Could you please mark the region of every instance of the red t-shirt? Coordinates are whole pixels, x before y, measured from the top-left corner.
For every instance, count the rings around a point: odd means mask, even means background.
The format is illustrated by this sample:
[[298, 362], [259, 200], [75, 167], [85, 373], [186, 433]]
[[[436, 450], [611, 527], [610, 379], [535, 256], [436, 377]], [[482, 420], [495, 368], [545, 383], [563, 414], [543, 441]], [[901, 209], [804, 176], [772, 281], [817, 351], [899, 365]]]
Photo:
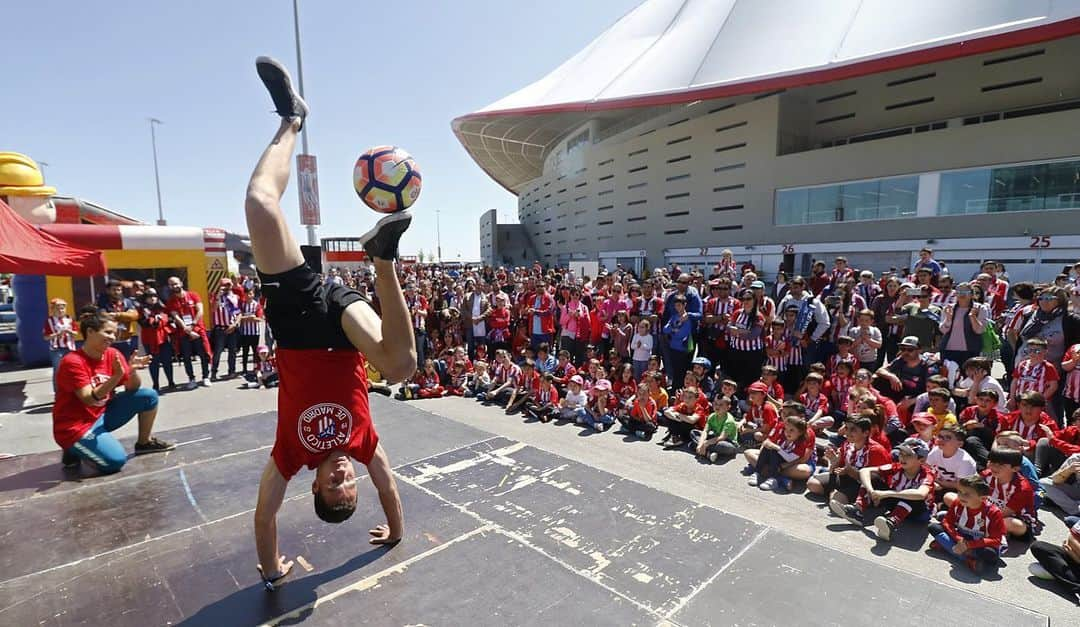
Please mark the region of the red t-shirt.
[[748, 424], [760, 428], [763, 433], [770, 434], [779, 421], [779, 415], [774, 405], [765, 401], [762, 406], [758, 407], [750, 405], [743, 420]]
[[995, 478], [990, 470], [986, 469], [981, 474], [990, 487], [990, 493], [986, 500], [995, 505], [1004, 512], [1006, 508], [1010, 510], [1018, 517], [1026, 515], [1034, 518], [1036, 514], [1034, 498], [1034, 491], [1029, 481], [1018, 472], [1014, 472], [1012, 480], [1006, 484], [1001, 483]]
[[204, 329], [203, 319], [197, 316], [197, 305], [201, 302], [201, 298], [197, 293], [189, 291], [185, 291], [182, 296], [173, 294], [166, 302], [165, 307], [167, 313], [171, 314], [176, 313], [184, 322], [194, 330]]
[[86, 405], [75, 395], [75, 391], [87, 385], [98, 386], [106, 382], [113, 375], [113, 360], [118, 356], [124, 368], [124, 374], [116, 388], [122, 390], [130, 375], [130, 368], [123, 356], [117, 349], [110, 347], [104, 353], [100, 360], [93, 359], [80, 348], [65, 355], [61, 361], [56, 377], [57, 388], [53, 410], [53, 432], [56, 443], [63, 449], [68, 449], [78, 441], [94, 424], [102, 416], [113, 393], [109, 394], [106, 398], [91, 405]]
[[849, 441], [844, 443], [840, 450], [840, 458], [838, 467], [850, 466], [856, 469], [861, 469], [865, 467], [877, 467], [892, 463], [892, 457], [888, 449], [872, 439], [868, 439], [862, 448], [856, 449]]
[[370, 462], [379, 441], [370, 415], [365, 357], [356, 350], [296, 349], [277, 349], [280, 382], [276, 439], [271, 454], [279, 471], [285, 479], [290, 479], [305, 465], [310, 469], [316, 468], [332, 450], [343, 450], [351, 457], [365, 464]]
[[910, 489], [917, 489], [923, 485], [929, 488], [925, 500], [927, 507], [932, 507], [934, 502], [935, 474], [934, 469], [924, 463], [920, 467], [919, 472], [913, 477], [907, 476], [900, 462], [893, 462], [889, 470], [884, 473], [886, 482], [890, 490], [900, 492]]

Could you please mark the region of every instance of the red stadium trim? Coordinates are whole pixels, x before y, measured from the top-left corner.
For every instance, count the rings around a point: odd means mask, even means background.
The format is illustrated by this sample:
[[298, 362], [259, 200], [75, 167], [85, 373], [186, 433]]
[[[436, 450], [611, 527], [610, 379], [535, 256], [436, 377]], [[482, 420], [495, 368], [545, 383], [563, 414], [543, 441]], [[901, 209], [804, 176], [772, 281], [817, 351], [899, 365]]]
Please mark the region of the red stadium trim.
[[1080, 18], [1071, 18], [1062, 21], [895, 55], [783, 76], [753, 80], [720, 86], [665, 93], [595, 101], [565, 103], [470, 113], [457, 118], [453, 122], [514, 115], [598, 111], [675, 104], [799, 87], [842, 80], [1038, 43], [1080, 34]]

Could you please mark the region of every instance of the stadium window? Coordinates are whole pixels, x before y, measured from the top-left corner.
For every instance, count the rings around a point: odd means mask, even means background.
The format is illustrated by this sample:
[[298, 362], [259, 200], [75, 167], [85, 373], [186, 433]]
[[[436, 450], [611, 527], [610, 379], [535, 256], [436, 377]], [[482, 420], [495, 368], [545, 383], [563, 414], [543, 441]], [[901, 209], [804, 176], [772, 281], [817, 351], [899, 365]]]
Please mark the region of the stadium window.
[[609, 210], [613, 208], [613, 205], [607, 205], [603, 206], [599, 206], [596, 211], [602, 211]]
[[634, 233], [629, 233], [627, 234], [627, 238], [632, 238], [643, 237], [647, 234], [643, 232], [638, 232]]
[[745, 168], [747, 163], [743, 162], [718, 167], [714, 168], [714, 173], [718, 173], [728, 171]]
[[910, 176], [821, 186], [817, 187], [779, 190], [776, 195], [775, 217], [777, 225], [820, 224], [824, 223], [903, 218], [915, 215], [919, 180], [917, 176]]
[[643, 154], [648, 153], [648, 148], [644, 148], [642, 149], [636, 150], [631, 152], [627, 155], [628, 157], [632, 157]]
[[742, 148], [746, 146], [746, 142], [740, 142], [738, 143], [732, 144], [716, 148], [714, 152], [718, 153], [725, 152]]
[[628, 191], [629, 190], [636, 189], [644, 187], [648, 185], [648, 182], [640, 182], [627, 186]]
[[744, 225], [727, 225], [725, 226], [716, 226], [712, 227], [712, 231], [725, 231], [742, 230]]
[[855, 118], [856, 114], [853, 112], [851, 113], [843, 114], [829, 117], [818, 120], [814, 123], [817, 125], [821, 125], [843, 120]]
[[739, 189], [743, 189], [745, 186], [745, 184], [735, 184], [717, 187], [713, 187], [713, 192], [719, 192], [730, 191]]
[[936, 71], [924, 74], [908, 77], [887, 82], [887, 87], [892, 87], [912, 83], [933, 78], [937, 76]]
[[640, 200], [636, 200], [627, 202], [627, 206], [633, 206], [645, 204], [647, 201], [644, 199], [638, 199]]
[[628, 169], [628, 173], [635, 173], [641, 171], [647, 170], [649, 166], [645, 165], [643, 166], [636, 167], [634, 168]]
[[672, 182], [687, 179], [691, 177], [691, 174], [687, 173], [686, 174], [674, 175], [675, 176], [666, 177], [665, 180], [667, 182]]
[[610, 221], [601, 221], [596, 224], [599, 226], [613, 225], [613, 221], [609, 220]]
[[737, 210], [743, 209], [745, 205], [739, 204], [732, 205], [728, 205], [715, 207], [712, 210], [715, 212], [719, 212]]
[[615, 176], [612, 174], [610, 174], [599, 178], [598, 181], [604, 181], [612, 179]]
[[852, 90], [828, 96], [817, 99], [816, 102], [819, 104], [833, 101], [841, 99], [852, 96], [857, 94], [857, 90]]
[[614, 161], [613, 157], [612, 159], [608, 159], [600, 162], [599, 161], [598, 166], [603, 166], [612, 164]]
[[690, 196], [690, 192], [683, 192], [681, 193], [671, 194], [665, 196], [665, 200], [669, 200], [681, 198], [685, 198]]
[[952, 215], [1070, 209], [1080, 208], [1080, 160], [1016, 165], [963, 171], [945, 172], [941, 174], [938, 205], [938, 215]]
[[614, 191], [613, 189], [609, 189], [607, 190], [601, 191], [596, 195], [600, 196], [607, 195], [613, 193]]
[[648, 218], [645, 216], [635, 216], [637, 217], [632, 217], [627, 219], [627, 222], [633, 222], [644, 221]]
[[692, 155], [682, 155], [684, 156], [674, 157], [665, 161], [668, 163], [676, 163], [688, 160], [692, 158]]
[[691, 140], [693, 136], [685, 136], [679, 138], [667, 141], [665, 145], [673, 145], [685, 142]]
[[673, 230], [666, 230], [662, 233], [665, 235], [671, 235], [684, 234], [688, 232], [688, 229], [677, 229]]
[[689, 215], [690, 211], [688, 210], [681, 210], [683, 211], [678, 211], [665, 213], [665, 217], [677, 217], [682, 216]]

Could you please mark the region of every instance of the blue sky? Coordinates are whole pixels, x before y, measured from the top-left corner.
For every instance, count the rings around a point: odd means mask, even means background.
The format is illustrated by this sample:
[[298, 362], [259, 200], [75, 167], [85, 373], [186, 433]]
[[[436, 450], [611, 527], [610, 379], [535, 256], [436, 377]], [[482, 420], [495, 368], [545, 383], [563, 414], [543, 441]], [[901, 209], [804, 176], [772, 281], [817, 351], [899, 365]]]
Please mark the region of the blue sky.
[[[277, 124], [269, 100], [253, 69], [258, 54], [275, 55], [295, 70], [291, 0], [150, 2], [129, 0], [40, 0], [4, 7], [6, 57], [0, 124], [0, 150], [15, 150], [47, 163], [46, 178], [61, 194], [78, 196], [153, 223], [157, 215], [148, 116], [162, 119], [157, 136], [165, 214], [170, 225], [219, 226], [244, 232], [242, 204], [247, 177]], [[478, 217], [490, 207], [516, 219], [516, 200], [476, 166], [450, 131], [450, 119], [480, 108], [545, 75], [636, 5], [640, 0], [548, 0], [544, 2], [466, 0], [399, 3], [362, 0], [302, 0], [301, 15], [306, 97], [313, 110], [309, 122], [310, 149], [318, 157], [323, 225], [319, 235], [359, 235], [378, 217], [360, 203], [351, 186], [352, 165], [360, 152], [377, 144], [397, 144], [411, 152], [423, 168], [424, 186], [412, 227], [403, 240], [403, 254], [435, 249], [435, 208], [440, 208], [443, 259], [478, 259]], [[282, 205], [300, 239], [295, 178]]]

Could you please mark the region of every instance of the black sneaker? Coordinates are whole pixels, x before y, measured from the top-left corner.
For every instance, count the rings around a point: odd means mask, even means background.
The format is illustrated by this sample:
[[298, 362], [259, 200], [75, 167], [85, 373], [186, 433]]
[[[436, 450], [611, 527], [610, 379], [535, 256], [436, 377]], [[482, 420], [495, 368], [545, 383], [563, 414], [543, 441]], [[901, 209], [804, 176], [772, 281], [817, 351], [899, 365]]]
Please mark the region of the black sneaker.
[[302, 127], [309, 110], [307, 105], [294, 88], [288, 71], [283, 64], [271, 57], [261, 56], [256, 59], [256, 66], [258, 74], [268, 91], [274, 104], [276, 113], [285, 119], [298, 119], [300, 123], [298, 130]]
[[134, 451], [135, 455], [141, 455], [151, 453], [163, 452], [175, 449], [176, 445], [173, 443], [166, 442], [153, 437], [151, 437], [147, 443], [141, 444], [137, 442], [134, 446]]
[[849, 522], [858, 526], [864, 526], [864, 521], [862, 512], [857, 506], [850, 504], [841, 504], [836, 501], [830, 501], [830, 509], [838, 516], [845, 519]]
[[64, 450], [62, 454], [62, 464], [65, 469], [76, 469], [80, 467], [81, 463], [81, 459], [73, 452], [69, 450]]
[[398, 256], [398, 246], [400, 238], [410, 225], [412, 216], [408, 210], [401, 210], [386, 216], [378, 221], [372, 229], [359, 238], [363, 245], [365, 251], [370, 257], [386, 260], [395, 260]]

